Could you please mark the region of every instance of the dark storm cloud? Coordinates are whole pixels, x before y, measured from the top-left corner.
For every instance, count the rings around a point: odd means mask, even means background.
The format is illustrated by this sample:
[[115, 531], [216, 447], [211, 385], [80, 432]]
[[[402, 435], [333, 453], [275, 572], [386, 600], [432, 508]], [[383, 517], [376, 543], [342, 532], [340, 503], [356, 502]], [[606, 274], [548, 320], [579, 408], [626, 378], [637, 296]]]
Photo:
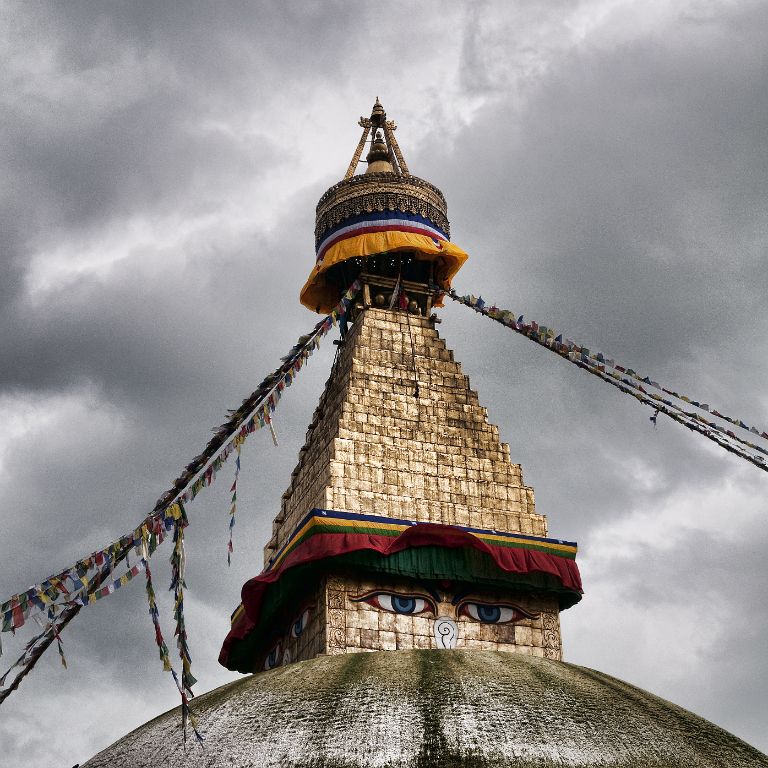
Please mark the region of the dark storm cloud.
[[[759, 399], [766, 373], [765, 242], [766, 9], [757, 3], [670, 18], [635, 34], [610, 22], [577, 41], [571, 27], [595, 24], [589, 3], [389, 7], [385, 26], [380, 6], [347, 3], [197, 4], [130, 3], [11, 8], [15, 34], [7, 43], [0, 140], [8, 172], [2, 183], [0, 286], [0, 434], [22, 433], [0, 457], [4, 547], [0, 557], [3, 597], [132, 528], [225, 417], [316, 319], [295, 303], [311, 261], [314, 202], [345, 170], [358, 129], [336, 158], [313, 146], [313, 130], [340, 117], [310, 112], [319, 103], [363, 92], [337, 124], [353, 122], [381, 87], [412, 171], [440, 185], [448, 199], [455, 241], [473, 254], [456, 284], [538, 320], [734, 414], [768, 425], [768, 402]], [[629, 679], [724, 725], [764, 749], [765, 587], [759, 556], [767, 544], [763, 475], [663, 418], [654, 430], [645, 409], [572, 366], [460, 307], [447, 306], [440, 327], [525, 473], [553, 535], [580, 540], [587, 596], [564, 620], [567, 658]], [[173, 685], [161, 673], [141, 587], [133, 586], [81, 614], [65, 637], [71, 672], [60, 671], [54, 652], [2, 708], [4, 753], [31, 765], [76, 762], [176, 701]], [[259, 433], [245, 446], [233, 568], [224, 567], [229, 476], [190, 504], [188, 626], [201, 691], [230, 678], [214, 661], [241, 584], [253, 574], [334, 350], [329, 345], [312, 359], [276, 414], [279, 448]], [[30, 736], [27, 727], [73, 707], [95, 728], [83, 734]], [[103, 249], [118, 255], [103, 268], [46, 273], [61, 245], [64, 260]], [[172, 636], [163, 551], [152, 566], [168, 641]], [[314, 175], [299, 174], [293, 158], [313, 153]], [[258, 208], [261, 192], [285, 200], [278, 212]], [[133, 219], [147, 223], [149, 234], [131, 241]]]
[[278, 267], [293, 255], [276, 242], [255, 236], [242, 244], [243, 252], [232, 254], [204, 253], [188, 260], [181, 274], [169, 268], [158, 275], [153, 268], [121, 263], [111, 269], [109, 283], [94, 277], [83, 279], [66, 292], [53, 294], [42, 304], [21, 303], [12, 307], [6, 327], [10, 332], [0, 342], [3, 357], [13, 362], [0, 376], [6, 385], [49, 388], [83, 378], [121, 392], [124, 397], [143, 400], [150, 392], [170, 387], [177, 391], [200, 374], [200, 359], [204, 356], [210, 364], [203, 374], [215, 377], [218, 366], [230, 360], [243, 342], [242, 329], [267, 322], [270, 311], [259, 301], [249, 301], [249, 294], [268, 282], [296, 275], [297, 270]]
[[[191, 84], [224, 84], [224, 88], [211, 95], [212, 101], [233, 94], [251, 99], [273, 94], [272, 85], [257, 68], [267, 66], [273, 75], [302, 77], [300, 88], [312, 88], [325, 81], [335, 83], [348, 61], [339, 53], [348, 41], [354, 44], [358, 35], [349, 33], [352, 28], [363, 34], [370, 29], [371, 15], [344, 2], [311, 0], [303, 3], [268, 2], [264, 3], [233, 2], [221, 7], [200, 1], [186, 4], [182, 14], [176, 6], [142, 2], [107, 8], [98, 3], [74, 3], [56, 17], [57, 38], [64, 40], [61, 48], [64, 61], [84, 70], [104, 55], [104, 41], [127, 41], [140, 52], [160, 51], [179, 66], [179, 75]], [[308, 62], [317, 67], [316, 78], [311, 83], [305, 80]], [[253, 94], [242, 92], [251, 82], [258, 88]]]

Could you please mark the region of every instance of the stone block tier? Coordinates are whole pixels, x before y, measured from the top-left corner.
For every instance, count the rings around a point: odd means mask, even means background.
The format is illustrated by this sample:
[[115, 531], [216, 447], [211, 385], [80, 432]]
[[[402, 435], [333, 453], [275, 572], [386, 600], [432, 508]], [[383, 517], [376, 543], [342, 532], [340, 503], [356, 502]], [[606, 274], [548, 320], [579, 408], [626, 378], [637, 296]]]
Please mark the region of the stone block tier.
[[458, 525], [547, 536], [546, 516], [535, 514], [533, 490], [523, 484], [520, 465], [511, 462], [508, 445], [500, 442], [498, 428], [488, 422], [486, 410], [429, 318], [398, 311], [370, 307], [361, 312], [349, 330], [313, 418], [288, 489], [283, 495], [280, 512], [273, 524], [273, 535], [264, 552], [266, 563], [285, 542], [301, 519], [313, 508], [335, 509], [429, 522]]

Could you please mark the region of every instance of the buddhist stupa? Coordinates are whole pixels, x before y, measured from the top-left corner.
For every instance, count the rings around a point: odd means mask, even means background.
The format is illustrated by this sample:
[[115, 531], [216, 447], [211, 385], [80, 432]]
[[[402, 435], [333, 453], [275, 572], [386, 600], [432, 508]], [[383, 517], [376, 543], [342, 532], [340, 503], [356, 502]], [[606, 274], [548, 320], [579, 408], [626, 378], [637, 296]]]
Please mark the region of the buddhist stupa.
[[425, 766], [703, 768], [726, 766], [768, 766], [766, 756], [711, 723], [617, 679], [563, 661], [559, 615], [583, 597], [574, 542], [552, 538], [517, 465], [438, 330], [435, 308], [468, 255], [451, 242], [445, 197], [433, 184], [411, 175], [395, 138], [396, 128], [377, 99], [345, 176], [321, 197], [317, 207], [314, 265], [299, 298], [313, 311], [328, 312], [353, 282], [361, 287], [342, 327], [339, 353], [313, 418], [264, 552], [263, 571], [245, 584], [219, 659], [225, 667], [252, 675], [194, 699], [199, 726], [206, 736], [205, 748], [182, 742], [178, 709], [154, 719], [91, 759], [86, 766], [217, 766], [410, 767]]

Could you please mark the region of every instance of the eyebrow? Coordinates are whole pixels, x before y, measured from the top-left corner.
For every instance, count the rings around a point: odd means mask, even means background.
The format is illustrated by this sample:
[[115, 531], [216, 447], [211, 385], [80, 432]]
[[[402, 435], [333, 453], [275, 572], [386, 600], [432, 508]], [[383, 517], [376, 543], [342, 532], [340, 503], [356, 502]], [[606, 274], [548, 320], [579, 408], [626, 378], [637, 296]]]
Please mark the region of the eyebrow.
[[414, 591], [405, 590], [398, 588], [377, 588], [366, 592], [355, 597], [348, 597], [352, 602], [362, 602], [376, 595], [383, 594], [389, 594], [413, 597], [418, 597], [425, 600], [424, 593], [435, 602], [434, 608], [441, 601], [438, 593], [422, 584], [419, 584], [422, 595], [418, 590]]
[[422, 583], [420, 585], [426, 593], [430, 595], [436, 604], [442, 602], [439, 593], [426, 585]]
[[[541, 615], [541, 611], [533, 611], [523, 607], [513, 600], [497, 599], [493, 599], [489, 600], [478, 596], [475, 596], [475, 600], [480, 604], [491, 605], [495, 605], [512, 608], [518, 611], [525, 617], [531, 619], [536, 619]], [[456, 605], [461, 602], [472, 602], [472, 600], [466, 600], [467, 597], [471, 598], [478, 594], [474, 593], [470, 590], [457, 595], [452, 602], [452, 605]]]

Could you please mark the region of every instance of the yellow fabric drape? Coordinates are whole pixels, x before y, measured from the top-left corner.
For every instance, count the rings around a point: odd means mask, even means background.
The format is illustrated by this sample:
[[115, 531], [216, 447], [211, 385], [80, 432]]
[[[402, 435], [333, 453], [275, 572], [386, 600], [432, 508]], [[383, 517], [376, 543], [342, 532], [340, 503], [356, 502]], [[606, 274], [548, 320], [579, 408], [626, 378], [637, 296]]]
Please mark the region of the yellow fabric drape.
[[443, 289], [449, 289], [451, 280], [468, 258], [468, 254], [449, 241], [436, 241], [426, 235], [392, 230], [362, 234], [339, 241], [328, 249], [322, 262], [315, 266], [300, 293], [300, 301], [306, 307], [319, 313], [329, 313], [338, 302], [338, 287], [327, 285], [325, 273], [333, 266], [349, 259], [405, 250], [413, 252], [416, 259], [436, 262], [435, 281]]

